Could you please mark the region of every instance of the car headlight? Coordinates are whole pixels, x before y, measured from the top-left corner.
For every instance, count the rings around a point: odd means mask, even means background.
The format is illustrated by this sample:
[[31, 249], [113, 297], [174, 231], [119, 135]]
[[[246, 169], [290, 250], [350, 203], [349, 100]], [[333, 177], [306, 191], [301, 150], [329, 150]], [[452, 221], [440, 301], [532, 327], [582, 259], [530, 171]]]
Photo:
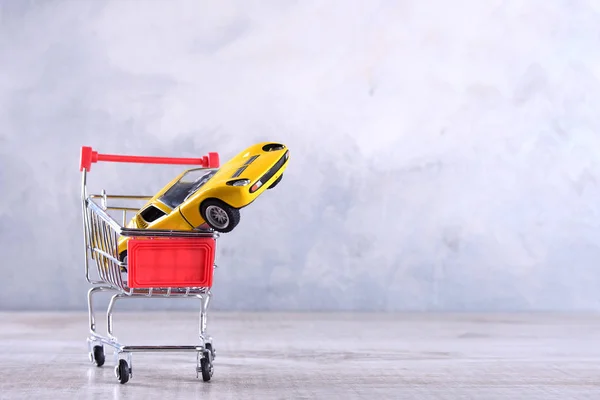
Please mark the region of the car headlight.
[[240, 179], [236, 180], [227, 182], [228, 185], [233, 186], [244, 186], [249, 184], [250, 182], [250, 180], [246, 179]]

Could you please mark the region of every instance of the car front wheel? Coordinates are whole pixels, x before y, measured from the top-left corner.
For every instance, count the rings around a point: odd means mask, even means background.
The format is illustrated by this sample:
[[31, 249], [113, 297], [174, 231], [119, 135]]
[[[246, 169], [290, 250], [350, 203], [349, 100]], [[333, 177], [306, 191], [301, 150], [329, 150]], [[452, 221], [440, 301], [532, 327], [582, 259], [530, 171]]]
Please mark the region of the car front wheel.
[[240, 214], [239, 210], [232, 207], [217, 199], [208, 199], [202, 203], [200, 210], [202, 217], [209, 226], [216, 231], [225, 233], [233, 230], [237, 226], [240, 221]]
[[282, 179], [283, 178], [283, 174], [281, 174], [268, 188], [268, 189], [272, 189], [276, 187]]

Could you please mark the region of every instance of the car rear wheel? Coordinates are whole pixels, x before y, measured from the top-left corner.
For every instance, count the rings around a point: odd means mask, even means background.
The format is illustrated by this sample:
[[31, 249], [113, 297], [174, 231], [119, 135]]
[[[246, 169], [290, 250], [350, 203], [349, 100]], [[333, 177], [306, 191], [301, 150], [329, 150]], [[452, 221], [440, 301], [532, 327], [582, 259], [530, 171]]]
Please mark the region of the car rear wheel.
[[216, 231], [225, 233], [233, 230], [237, 226], [240, 221], [240, 214], [239, 210], [232, 207], [217, 199], [208, 199], [202, 203], [200, 210], [202, 217], [209, 226]]

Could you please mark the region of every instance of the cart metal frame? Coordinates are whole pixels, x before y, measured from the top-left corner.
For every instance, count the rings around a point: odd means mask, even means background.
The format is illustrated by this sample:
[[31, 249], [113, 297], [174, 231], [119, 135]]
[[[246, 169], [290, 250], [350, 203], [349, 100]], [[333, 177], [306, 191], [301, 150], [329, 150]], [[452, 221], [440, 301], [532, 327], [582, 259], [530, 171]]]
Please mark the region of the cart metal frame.
[[[108, 200], [135, 201], [149, 200], [152, 196], [118, 195], [108, 195], [104, 190], [99, 194], [87, 194], [87, 175], [93, 162], [102, 161], [165, 164], [196, 165], [209, 169], [218, 167], [218, 153], [211, 153], [199, 159], [131, 156], [100, 154], [85, 146], [81, 150], [81, 193], [84, 239], [85, 239], [85, 278], [91, 286], [87, 295], [89, 323], [89, 336], [87, 340], [90, 361], [100, 367], [105, 363], [104, 346], [113, 347], [115, 359], [115, 376], [121, 384], [127, 383], [133, 375], [132, 353], [141, 352], [196, 352], [196, 378], [201, 374], [204, 381], [208, 381], [212, 378], [214, 370], [213, 363], [215, 356], [212, 337], [207, 333], [207, 314], [211, 298], [211, 287], [171, 287], [129, 288], [127, 281], [127, 260], [118, 260], [117, 241], [120, 236], [130, 237], [213, 238], [216, 244], [219, 234], [206, 226], [193, 231], [173, 231], [127, 228], [128, 213], [137, 213], [140, 207], [116, 206], [108, 205]], [[198, 344], [177, 346], [159, 345], [154, 346], [126, 345], [120, 342], [114, 334], [113, 316], [114, 306], [118, 300], [129, 298], [186, 298], [200, 300]], [[107, 334], [103, 335], [97, 331], [94, 304], [94, 298], [97, 293], [113, 293], [106, 311]], [[122, 225], [110, 215], [109, 211], [122, 213]], [[96, 272], [96, 277], [92, 277], [92, 269]], [[213, 270], [218, 265], [213, 264]]]

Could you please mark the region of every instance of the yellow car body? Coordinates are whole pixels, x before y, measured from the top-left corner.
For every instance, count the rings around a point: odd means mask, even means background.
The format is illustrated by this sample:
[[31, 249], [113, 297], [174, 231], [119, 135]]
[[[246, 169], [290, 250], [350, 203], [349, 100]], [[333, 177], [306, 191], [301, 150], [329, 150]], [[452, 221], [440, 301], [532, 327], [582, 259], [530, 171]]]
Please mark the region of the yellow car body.
[[[219, 232], [230, 232], [239, 222], [239, 210], [251, 203], [266, 190], [278, 184], [289, 162], [289, 150], [285, 145], [271, 142], [262, 142], [249, 147], [238, 154], [220, 167], [212, 169], [202, 168], [189, 169], [183, 172], [152, 197], [128, 223], [127, 228], [190, 231], [205, 226]], [[118, 243], [118, 253], [122, 261], [126, 255], [128, 237], [120, 237]], [[225, 225], [225, 218], [230, 222]]]

